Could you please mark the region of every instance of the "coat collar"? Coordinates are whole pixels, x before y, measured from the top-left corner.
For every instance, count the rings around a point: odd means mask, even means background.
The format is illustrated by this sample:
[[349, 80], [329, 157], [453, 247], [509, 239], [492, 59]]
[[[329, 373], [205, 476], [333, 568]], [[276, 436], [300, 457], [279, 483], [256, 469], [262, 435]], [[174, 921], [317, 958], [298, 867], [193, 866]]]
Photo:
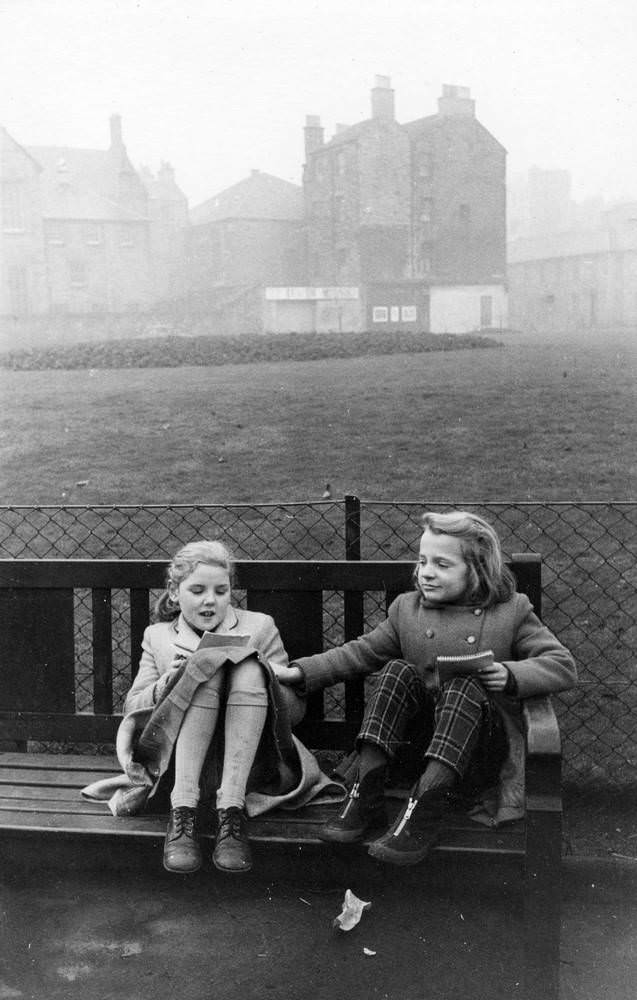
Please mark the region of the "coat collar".
[[[172, 629], [178, 637], [176, 645], [191, 652], [196, 650], [200, 641], [200, 637], [191, 627], [184, 618], [181, 612], [178, 617], [172, 622]], [[230, 605], [223, 620], [214, 631], [218, 634], [227, 634], [237, 627], [238, 623], [238, 617], [236, 611], [232, 605]]]

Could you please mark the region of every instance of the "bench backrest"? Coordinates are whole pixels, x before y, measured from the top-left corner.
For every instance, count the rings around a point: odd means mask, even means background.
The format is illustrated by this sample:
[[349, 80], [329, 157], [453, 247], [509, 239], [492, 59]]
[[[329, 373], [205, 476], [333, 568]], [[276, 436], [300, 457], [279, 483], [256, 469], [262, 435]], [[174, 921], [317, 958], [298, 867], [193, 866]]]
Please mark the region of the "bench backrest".
[[[122, 591], [127, 595], [130, 647], [130, 681], [138, 668], [143, 632], [150, 619], [150, 592], [163, 589], [167, 564], [163, 561], [115, 560], [0, 560], [0, 588], [5, 621], [0, 664], [0, 741], [13, 740], [110, 742], [120, 718], [113, 711], [113, 593]], [[398, 594], [412, 588], [413, 561], [237, 561], [237, 589], [245, 592], [245, 607], [273, 615], [290, 658], [321, 651], [324, 646], [324, 608], [331, 592], [343, 593], [343, 637], [346, 642], [366, 631], [364, 599], [371, 592], [387, 607]], [[363, 682], [356, 681], [346, 684], [343, 719], [324, 720], [323, 693], [312, 697], [300, 734], [312, 747], [347, 747], [356, 731], [364, 708]], [[93, 713], [76, 711], [76, 591], [90, 591]], [[537, 554], [514, 555], [509, 563], [520, 591], [528, 595], [537, 613], [541, 615], [541, 561]]]

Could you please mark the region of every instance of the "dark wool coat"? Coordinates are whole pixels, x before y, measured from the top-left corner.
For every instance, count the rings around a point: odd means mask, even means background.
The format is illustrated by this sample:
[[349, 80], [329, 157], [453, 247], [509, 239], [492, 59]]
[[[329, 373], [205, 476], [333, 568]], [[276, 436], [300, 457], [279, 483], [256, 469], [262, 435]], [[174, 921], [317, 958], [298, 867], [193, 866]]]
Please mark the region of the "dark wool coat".
[[404, 659], [422, 672], [423, 682], [434, 686], [435, 657], [464, 655], [491, 649], [496, 661], [505, 664], [514, 680], [518, 697], [491, 693], [504, 719], [510, 746], [509, 756], [501, 772], [496, 807], [505, 818], [515, 818], [523, 813], [524, 789], [524, 750], [521, 729], [519, 698], [555, 693], [572, 687], [577, 680], [576, 666], [571, 654], [535, 614], [527, 596], [515, 593], [511, 599], [488, 608], [450, 604], [438, 606], [428, 605], [416, 590], [399, 596], [389, 608], [387, 619], [366, 635], [323, 653], [298, 659], [292, 664], [301, 668], [307, 693], [356, 677], [364, 676], [380, 670], [391, 660]]

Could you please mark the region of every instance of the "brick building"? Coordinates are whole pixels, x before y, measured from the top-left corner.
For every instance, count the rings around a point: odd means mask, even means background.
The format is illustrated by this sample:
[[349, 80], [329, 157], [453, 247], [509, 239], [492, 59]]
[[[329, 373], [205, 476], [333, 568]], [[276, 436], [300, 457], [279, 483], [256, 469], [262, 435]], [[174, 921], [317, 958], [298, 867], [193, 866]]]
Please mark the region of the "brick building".
[[334, 136], [326, 143], [319, 117], [306, 118], [304, 186], [308, 248], [308, 285], [359, 286], [362, 328], [406, 328], [454, 332], [502, 325], [506, 320], [505, 149], [476, 119], [474, 102], [465, 88], [444, 86], [437, 113], [403, 125], [396, 122], [393, 91], [388, 77], [377, 77], [371, 96], [371, 118], [351, 126], [337, 126]]
[[618, 204], [604, 212], [598, 225], [589, 229], [574, 229], [514, 240], [509, 243], [508, 270], [511, 326], [515, 328], [549, 336], [562, 333], [580, 333], [634, 327], [637, 323], [637, 203], [628, 202]]
[[403, 125], [395, 119], [394, 92], [387, 77], [377, 77], [371, 96], [371, 118], [349, 126], [340, 124], [327, 142], [319, 116], [307, 116], [304, 131], [305, 159], [302, 188], [258, 171], [192, 210], [188, 260], [191, 296], [189, 309], [210, 310], [216, 327], [227, 330], [318, 331], [402, 329], [460, 332], [506, 325], [505, 250], [505, 149], [476, 119], [474, 103], [465, 88], [444, 87], [437, 113]]
[[2, 130], [2, 202], [0, 206], [3, 256], [0, 301], [0, 314], [17, 317], [53, 313], [81, 314], [145, 309], [180, 286], [176, 274], [180, 253], [179, 241], [187, 221], [187, 202], [167, 167], [162, 168], [158, 179], [140, 176], [131, 163], [122, 138], [121, 119], [115, 114], [110, 121], [110, 146], [106, 151], [59, 147], [21, 147]]
[[0, 315], [24, 315], [46, 311], [48, 303], [40, 183], [42, 168], [30, 153], [16, 142], [4, 128], [0, 128]]

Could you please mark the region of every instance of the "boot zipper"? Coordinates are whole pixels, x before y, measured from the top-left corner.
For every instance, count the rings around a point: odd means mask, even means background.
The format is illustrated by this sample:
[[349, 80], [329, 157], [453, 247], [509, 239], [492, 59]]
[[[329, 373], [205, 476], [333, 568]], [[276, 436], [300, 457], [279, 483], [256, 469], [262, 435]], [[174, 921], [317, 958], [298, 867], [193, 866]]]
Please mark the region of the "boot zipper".
[[410, 818], [418, 802], [418, 799], [410, 798], [407, 806], [398, 826], [394, 831], [393, 836], [398, 836], [402, 831], [405, 825]]
[[359, 798], [359, 782], [355, 782], [351, 789], [349, 797], [345, 807], [339, 819], [343, 819], [345, 818], [355, 799]]

